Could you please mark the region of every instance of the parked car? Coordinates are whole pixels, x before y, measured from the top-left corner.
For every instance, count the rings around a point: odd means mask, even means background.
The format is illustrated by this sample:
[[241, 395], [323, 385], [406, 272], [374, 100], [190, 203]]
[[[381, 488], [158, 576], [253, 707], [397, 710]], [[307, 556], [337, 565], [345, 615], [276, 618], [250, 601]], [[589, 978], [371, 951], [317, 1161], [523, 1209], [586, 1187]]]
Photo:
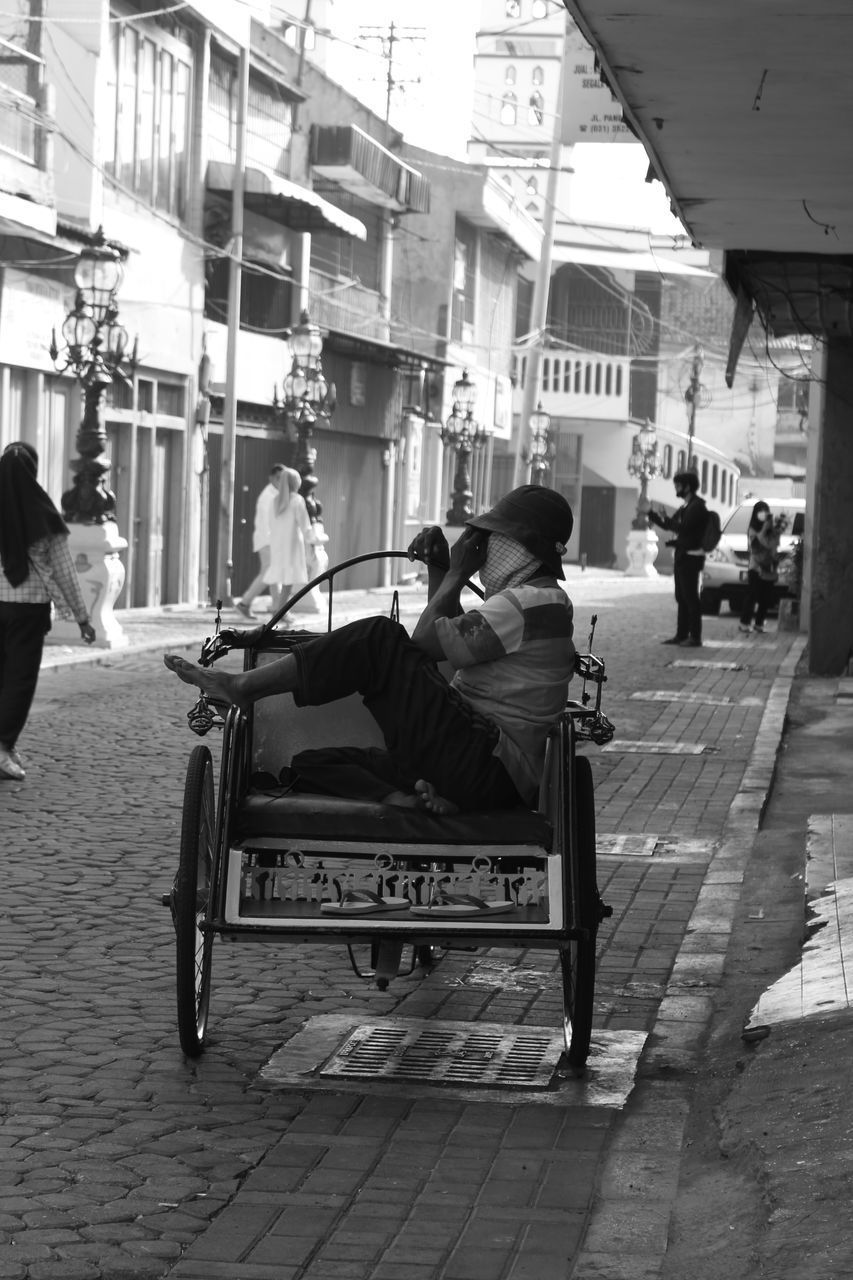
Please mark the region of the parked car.
[[[716, 549], [706, 556], [700, 598], [703, 614], [718, 615], [723, 600], [727, 601], [731, 612], [739, 614], [744, 604], [747, 587], [747, 573], [749, 556], [747, 531], [750, 518], [757, 499], [753, 497], [741, 502], [724, 525], [720, 541]], [[784, 513], [787, 517], [787, 525], [780, 543], [780, 570], [779, 581], [776, 585], [776, 601], [790, 593], [786, 582], [785, 563], [804, 534], [805, 498], [767, 498], [768, 504], [774, 517]]]

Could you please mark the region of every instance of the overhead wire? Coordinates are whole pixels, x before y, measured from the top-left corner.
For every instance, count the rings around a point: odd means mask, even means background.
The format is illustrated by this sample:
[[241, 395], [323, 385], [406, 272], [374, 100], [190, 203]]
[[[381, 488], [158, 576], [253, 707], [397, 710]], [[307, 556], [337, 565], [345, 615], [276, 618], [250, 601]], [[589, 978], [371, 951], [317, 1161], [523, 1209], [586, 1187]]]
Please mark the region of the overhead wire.
[[[53, 125], [65, 142], [113, 188], [177, 231], [186, 240], [197, 248], [204, 259], [212, 258], [229, 259], [233, 256], [229, 250], [192, 233], [184, 226], [176, 227], [173, 218], [150, 204], [145, 198], [123, 184], [106, 167], [99, 164], [92, 155], [63, 129], [42, 115], [39, 122], [43, 125]], [[606, 280], [581, 263], [574, 263], [577, 268], [613, 297], [623, 303], [634, 295], [611, 278]], [[570, 217], [565, 210], [558, 209], [561, 219], [568, 224], [588, 229], [605, 247], [622, 248], [619, 244], [591, 224], [581, 222]], [[251, 260], [243, 260], [243, 269], [252, 274], [269, 277], [277, 281], [288, 280], [288, 275]], [[659, 317], [651, 316], [652, 322], [663, 332], [697, 341], [690, 331], [679, 326], [669, 325]], [[57, 55], [57, 61], [61, 67], [69, 86], [86, 109], [89, 119], [95, 119], [92, 109]], [[131, 20], [169, 14], [187, 8], [187, 0], [157, 10], [132, 16]], [[469, 167], [466, 161], [445, 165], [427, 161], [421, 167], [456, 172]], [[418, 328], [419, 335], [445, 341], [447, 336]], [[405, 233], [428, 243], [433, 237], [423, 236], [404, 226]], [[709, 356], [721, 358], [726, 354], [720, 349], [715, 350], [704, 343]], [[48, 25], [46, 33], [55, 54], [56, 48]], [[334, 286], [319, 296], [326, 296], [339, 290], [340, 286]], [[651, 233], [647, 232], [649, 250], [654, 254]], [[750, 342], [750, 348], [758, 366], [762, 364]], [[482, 349], [492, 351], [489, 343], [477, 344]], [[660, 363], [663, 357], [647, 357]], [[516, 158], [508, 149], [497, 148]], [[494, 314], [490, 323], [490, 334], [494, 323]], [[127, 15], [115, 21], [128, 21]], [[668, 362], [679, 357], [665, 357]], [[483, 141], [488, 141], [479, 129]], [[276, 328], [268, 332], [282, 332]]]

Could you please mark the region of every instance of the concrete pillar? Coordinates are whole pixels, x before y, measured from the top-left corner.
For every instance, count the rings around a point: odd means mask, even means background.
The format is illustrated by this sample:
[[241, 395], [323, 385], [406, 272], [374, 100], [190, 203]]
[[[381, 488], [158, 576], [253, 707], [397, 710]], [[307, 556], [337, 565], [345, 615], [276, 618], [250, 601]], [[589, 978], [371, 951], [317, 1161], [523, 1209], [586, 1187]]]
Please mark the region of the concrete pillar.
[[853, 650], [853, 494], [853, 339], [830, 339], [816, 353], [809, 426], [808, 487], [805, 532], [806, 558], [802, 601], [803, 613], [808, 621], [808, 661], [810, 674], [830, 676], [844, 673]]

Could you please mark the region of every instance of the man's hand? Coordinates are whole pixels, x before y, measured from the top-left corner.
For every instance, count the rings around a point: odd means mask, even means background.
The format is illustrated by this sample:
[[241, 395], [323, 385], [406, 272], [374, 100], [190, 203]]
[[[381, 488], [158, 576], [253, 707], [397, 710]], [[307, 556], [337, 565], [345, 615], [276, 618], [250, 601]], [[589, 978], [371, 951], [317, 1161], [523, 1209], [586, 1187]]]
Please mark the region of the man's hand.
[[485, 562], [487, 553], [488, 539], [488, 533], [475, 528], [466, 527], [460, 537], [454, 545], [450, 554], [450, 567], [452, 571], [458, 573], [466, 580], [476, 574]]
[[411, 561], [419, 560], [429, 566], [446, 571], [450, 564], [450, 554], [447, 540], [441, 528], [437, 526], [428, 526], [418, 533], [408, 548], [408, 556]]

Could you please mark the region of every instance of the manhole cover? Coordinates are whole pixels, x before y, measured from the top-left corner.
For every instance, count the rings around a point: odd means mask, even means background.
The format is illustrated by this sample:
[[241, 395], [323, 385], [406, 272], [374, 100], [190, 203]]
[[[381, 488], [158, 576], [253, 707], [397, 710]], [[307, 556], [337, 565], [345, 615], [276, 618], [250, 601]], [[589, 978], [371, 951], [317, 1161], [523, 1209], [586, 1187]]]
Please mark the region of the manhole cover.
[[508, 1027], [490, 1023], [434, 1022], [396, 1019], [386, 1023], [362, 1026], [356, 1029], [321, 1068], [320, 1075], [327, 1078], [403, 1080], [452, 1085], [465, 1083], [498, 1088], [548, 1089], [564, 1048], [563, 1033], [544, 1028]]

